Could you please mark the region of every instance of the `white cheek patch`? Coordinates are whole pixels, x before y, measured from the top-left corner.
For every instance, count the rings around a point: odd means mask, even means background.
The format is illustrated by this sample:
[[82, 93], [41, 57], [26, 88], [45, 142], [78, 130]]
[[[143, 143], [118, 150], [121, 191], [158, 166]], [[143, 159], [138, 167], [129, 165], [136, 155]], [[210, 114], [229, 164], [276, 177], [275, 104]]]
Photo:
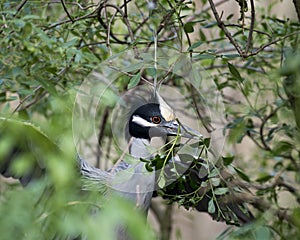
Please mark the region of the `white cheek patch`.
[[134, 115], [132, 119], [132, 123], [133, 122], [141, 126], [146, 127], [156, 127], [159, 125], [152, 123], [151, 123], [137, 115]]

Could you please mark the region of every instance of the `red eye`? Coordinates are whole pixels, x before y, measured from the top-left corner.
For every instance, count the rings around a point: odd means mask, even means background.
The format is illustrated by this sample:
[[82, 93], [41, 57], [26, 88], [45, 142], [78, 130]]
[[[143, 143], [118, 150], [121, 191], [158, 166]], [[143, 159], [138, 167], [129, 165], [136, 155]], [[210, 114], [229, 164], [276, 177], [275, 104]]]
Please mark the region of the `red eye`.
[[151, 119], [151, 121], [155, 124], [159, 124], [161, 122], [161, 118], [158, 116], [153, 116]]

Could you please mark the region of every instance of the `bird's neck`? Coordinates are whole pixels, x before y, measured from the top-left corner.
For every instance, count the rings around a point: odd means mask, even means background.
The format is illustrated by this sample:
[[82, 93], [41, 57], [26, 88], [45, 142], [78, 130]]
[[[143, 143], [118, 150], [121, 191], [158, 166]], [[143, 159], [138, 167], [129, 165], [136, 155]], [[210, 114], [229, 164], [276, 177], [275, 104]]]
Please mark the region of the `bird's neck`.
[[150, 144], [150, 140], [141, 138], [132, 137], [130, 141], [131, 141], [130, 145], [129, 150], [130, 155], [134, 157], [135, 158], [143, 158], [147, 159], [151, 157], [151, 153], [149, 151]]
[[151, 140], [141, 138], [137, 138], [133, 137], [132, 138], [129, 150], [130, 155], [136, 158], [140, 158], [149, 159], [157, 152], [159, 148], [164, 145], [165, 141], [165, 140], [159, 137], [152, 137]]

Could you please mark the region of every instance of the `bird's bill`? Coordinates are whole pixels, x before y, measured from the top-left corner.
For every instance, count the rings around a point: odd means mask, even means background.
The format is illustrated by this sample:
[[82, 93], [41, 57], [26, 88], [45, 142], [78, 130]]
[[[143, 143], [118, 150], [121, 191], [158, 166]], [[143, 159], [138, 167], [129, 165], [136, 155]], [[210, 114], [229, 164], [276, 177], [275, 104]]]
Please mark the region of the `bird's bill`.
[[187, 126], [180, 123], [176, 120], [174, 120], [172, 121], [166, 122], [162, 124], [161, 125], [161, 126], [167, 134], [167, 135], [174, 136], [178, 135], [182, 137], [189, 138], [201, 138], [204, 136], [197, 131]]

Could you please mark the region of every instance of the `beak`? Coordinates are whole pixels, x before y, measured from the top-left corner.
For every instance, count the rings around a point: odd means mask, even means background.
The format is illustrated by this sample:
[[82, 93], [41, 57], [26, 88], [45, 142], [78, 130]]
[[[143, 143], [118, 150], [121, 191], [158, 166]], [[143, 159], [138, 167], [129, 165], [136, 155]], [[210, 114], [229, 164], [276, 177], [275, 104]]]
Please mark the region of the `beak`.
[[203, 138], [203, 135], [201, 134], [197, 131], [189, 127], [182, 124], [177, 120], [173, 120], [173, 121], [166, 122], [161, 124], [161, 125], [159, 126], [163, 128], [165, 133], [170, 136], [176, 136], [178, 135], [185, 138], [196, 139]]

